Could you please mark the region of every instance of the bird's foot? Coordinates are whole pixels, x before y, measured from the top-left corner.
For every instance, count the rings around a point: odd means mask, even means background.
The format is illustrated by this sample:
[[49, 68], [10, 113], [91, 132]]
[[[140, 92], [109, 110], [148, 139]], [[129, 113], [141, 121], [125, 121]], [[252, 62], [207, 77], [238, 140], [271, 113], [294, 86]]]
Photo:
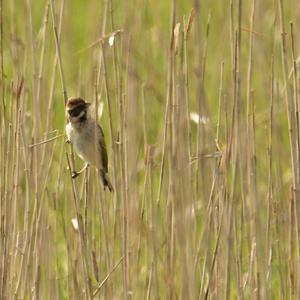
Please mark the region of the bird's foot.
[[72, 175], [71, 173], [72, 179], [74, 179], [79, 176], [80, 173], [75, 171], [72, 171]]

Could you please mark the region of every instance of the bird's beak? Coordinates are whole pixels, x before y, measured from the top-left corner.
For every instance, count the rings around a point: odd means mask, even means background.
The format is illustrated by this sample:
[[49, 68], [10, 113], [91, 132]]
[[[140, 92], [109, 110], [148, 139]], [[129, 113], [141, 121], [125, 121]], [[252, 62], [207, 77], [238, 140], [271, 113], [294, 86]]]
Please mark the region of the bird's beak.
[[90, 102], [85, 102], [85, 104], [88, 108], [91, 104]]

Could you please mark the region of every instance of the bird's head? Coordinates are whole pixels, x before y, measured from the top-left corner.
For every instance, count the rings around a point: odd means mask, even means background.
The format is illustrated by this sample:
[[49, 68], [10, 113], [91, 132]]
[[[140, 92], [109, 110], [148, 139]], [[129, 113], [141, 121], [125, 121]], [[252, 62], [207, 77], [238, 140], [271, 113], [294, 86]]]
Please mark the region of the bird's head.
[[90, 105], [90, 103], [86, 102], [86, 101], [79, 97], [72, 97], [67, 100], [66, 107], [67, 116], [70, 122], [76, 123], [77, 122], [82, 122], [86, 120], [87, 118], [88, 108]]

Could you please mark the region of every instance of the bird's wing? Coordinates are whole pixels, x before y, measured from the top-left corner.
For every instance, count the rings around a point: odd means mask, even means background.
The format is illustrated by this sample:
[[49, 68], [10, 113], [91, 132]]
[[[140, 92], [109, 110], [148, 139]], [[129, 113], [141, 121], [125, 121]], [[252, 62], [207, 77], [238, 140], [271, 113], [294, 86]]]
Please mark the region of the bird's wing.
[[100, 125], [98, 125], [99, 130], [100, 132], [101, 138], [99, 140], [99, 144], [101, 152], [101, 157], [103, 165], [105, 172], [108, 172], [108, 159], [106, 147], [104, 136], [103, 130], [102, 129]]

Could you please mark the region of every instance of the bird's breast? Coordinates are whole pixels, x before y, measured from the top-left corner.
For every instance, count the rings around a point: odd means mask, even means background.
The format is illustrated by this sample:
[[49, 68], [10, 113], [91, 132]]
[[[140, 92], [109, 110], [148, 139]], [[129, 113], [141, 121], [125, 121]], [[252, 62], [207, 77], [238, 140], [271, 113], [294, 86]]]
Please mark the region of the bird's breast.
[[84, 129], [79, 130], [75, 128], [69, 123], [66, 127], [66, 131], [68, 138], [73, 145], [75, 151], [80, 158], [86, 162], [99, 168], [101, 168], [101, 156], [99, 152], [99, 147], [97, 139], [95, 132], [92, 127]]

